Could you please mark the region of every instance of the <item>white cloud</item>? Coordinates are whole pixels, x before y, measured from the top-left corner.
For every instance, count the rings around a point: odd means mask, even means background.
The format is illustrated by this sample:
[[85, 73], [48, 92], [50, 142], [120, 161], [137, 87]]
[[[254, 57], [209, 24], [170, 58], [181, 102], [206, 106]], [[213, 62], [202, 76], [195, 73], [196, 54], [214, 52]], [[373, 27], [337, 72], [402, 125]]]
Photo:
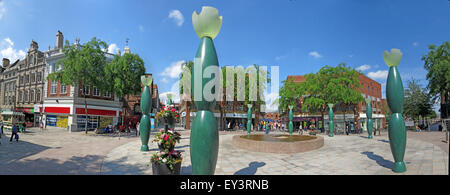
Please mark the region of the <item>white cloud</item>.
[[6, 38], [2, 40], [0, 44], [0, 52], [1, 58], [5, 58], [9, 59], [11, 63], [12, 63], [18, 59], [22, 59], [26, 56], [26, 52], [22, 50], [17, 50], [13, 48], [14, 44], [14, 43], [10, 38]]
[[355, 55], [352, 54], [350, 55], [347, 56], [351, 58]]
[[113, 43], [109, 45], [108, 48], [108, 53], [117, 54], [120, 49], [117, 45], [118, 44]]
[[179, 78], [179, 76], [182, 72], [182, 65], [186, 62], [183, 60], [181, 61], [173, 62], [170, 66], [165, 68], [163, 72], [160, 74], [163, 76], [167, 76], [171, 78]]
[[175, 23], [179, 26], [182, 26], [184, 22], [184, 18], [182, 14], [179, 10], [171, 10], [169, 13], [169, 14], [168, 18], [173, 19]]
[[162, 103], [166, 103], [168, 99], [167, 96], [168, 94], [172, 94], [172, 99], [174, 103], [180, 103], [179, 88], [179, 81], [178, 81], [174, 83], [171, 88], [170, 91], [165, 92], [160, 94], [159, 97]]
[[380, 70], [376, 72], [370, 72], [368, 73], [368, 77], [373, 79], [376, 80], [381, 79], [379, 80], [383, 79], [386, 80], [388, 75], [388, 70]]
[[0, 0], [0, 20], [1, 20], [3, 16], [6, 11], [6, 9], [4, 5], [4, 2]]
[[420, 44], [417, 42], [413, 42], [412, 46], [413, 45], [414, 46], [418, 46]]
[[315, 51], [313, 51], [309, 53], [309, 56], [311, 56], [317, 59], [322, 57], [322, 55], [321, 55], [317, 52]]
[[279, 91], [275, 91], [271, 93], [267, 93], [267, 91], [265, 91], [264, 94], [264, 99], [266, 103], [265, 106], [264, 110], [261, 111], [266, 112], [274, 112], [278, 111], [278, 107], [279, 105], [278, 101], [279, 95]]
[[360, 71], [364, 71], [369, 69], [372, 67], [369, 65], [365, 64], [363, 65], [362, 65], [356, 68], [356, 70]]
[[168, 78], [163, 77], [161, 80], [161, 82], [166, 83], [170, 82], [166, 79]]

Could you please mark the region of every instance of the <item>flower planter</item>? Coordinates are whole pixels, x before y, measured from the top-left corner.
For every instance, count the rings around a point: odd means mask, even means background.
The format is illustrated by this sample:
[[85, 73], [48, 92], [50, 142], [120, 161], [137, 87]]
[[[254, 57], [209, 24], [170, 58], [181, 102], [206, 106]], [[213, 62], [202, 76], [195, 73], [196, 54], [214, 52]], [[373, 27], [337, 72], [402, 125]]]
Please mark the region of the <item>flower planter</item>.
[[[160, 151], [164, 151], [166, 148], [164, 146], [159, 144], [158, 143], [158, 147]], [[168, 148], [167, 149], [170, 151], [174, 150], [174, 146], [175, 148], [174, 144], [172, 147]]]
[[168, 166], [169, 165], [157, 163], [152, 163], [152, 169], [153, 175], [180, 175], [181, 166], [181, 162], [180, 162], [176, 164], [175, 163], [173, 171], [170, 170]]

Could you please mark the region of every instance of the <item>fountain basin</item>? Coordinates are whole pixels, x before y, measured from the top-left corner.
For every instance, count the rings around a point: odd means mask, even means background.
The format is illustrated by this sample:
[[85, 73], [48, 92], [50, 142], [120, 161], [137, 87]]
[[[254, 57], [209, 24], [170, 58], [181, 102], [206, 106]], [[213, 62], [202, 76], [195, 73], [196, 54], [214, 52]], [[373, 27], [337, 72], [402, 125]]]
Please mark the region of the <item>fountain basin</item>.
[[238, 148], [256, 152], [275, 153], [281, 153], [286, 154], [299, 153], [314, 150], [320, 148], [324, 145], [324, 140], [322, 136], [296, 135], [288, 136], [290, 135], [272, 135], [256, 134], [251, 135], [239, 135], [233, 136], [232, 141], [233, 146]]

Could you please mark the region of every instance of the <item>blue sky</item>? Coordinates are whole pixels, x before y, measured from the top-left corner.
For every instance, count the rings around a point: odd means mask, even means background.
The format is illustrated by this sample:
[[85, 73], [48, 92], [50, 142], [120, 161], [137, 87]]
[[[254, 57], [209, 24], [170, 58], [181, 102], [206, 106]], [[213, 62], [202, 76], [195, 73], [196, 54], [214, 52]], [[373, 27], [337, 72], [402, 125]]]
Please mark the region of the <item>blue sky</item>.
[[177, 81], [179, 70], [176, 65], [185, 60], [193, 60], [200, 40], [194, 32], [191, 19], [193, 11], [200, 12], [202, 6], [209, 5], [217, 8], [223, 19], [221, 31], [214, 41], [218, 55], [220, 65], [238, 65], [247, 66], [253, 64], [280, 67], [280, 83], [289, 75], [302, 75], [318, 71], [324, 65], [335, 66], [342, 62], [359, 69], [364, 73], [384, 85], [388, 70], [381, 55], [383, 51], [398, 48], [402, 50], [404, 56], [399, 68], [403, 81], [414, 78], [420, 81], [425, 87], [427, 83], [421, 57], [426, 54], [428, 45], [433, 44], [439, 45], [450, 39], [450, 2], [446, 0], [375, 0], [319, 0], [315, 1], [301, 0], [229, 0], [225, 1], [211, 0], [95, 0], [66, 0], [62, 1], [48, 0], [0, 0], [0, 57], [19, 58], [25, 54], [32, 39], [38, 42], [41, 50], [47, 50], [49, 45], [54, 48], [57, 30], [62, 30], [66, 40], [73, 42], [78, 36], [83, 44], [94, 36], [111, 44], [111, 50], [124, 49], [126, 37], [130, 38], [129, 45], [132, 52], [140, 55], [146, 63], [147, 72], [152, 73], [161, 93], [170, 92], [176, 90], [173, 84]]

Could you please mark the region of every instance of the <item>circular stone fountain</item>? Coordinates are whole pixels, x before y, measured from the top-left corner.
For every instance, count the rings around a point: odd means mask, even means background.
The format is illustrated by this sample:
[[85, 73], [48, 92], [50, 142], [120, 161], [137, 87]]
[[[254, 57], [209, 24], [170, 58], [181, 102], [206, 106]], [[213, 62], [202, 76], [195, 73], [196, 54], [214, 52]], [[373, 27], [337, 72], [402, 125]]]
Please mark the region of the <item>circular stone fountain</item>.
[[238, 148], [256, 152], [277, 153], [282, 153], [287, 154], [304, 152], [320, 148], [324, 145], [324, 141], [323, 137], [319, 136], [299, 135], [291, 135], [293, 136], [285, 135], [274, 135], [256, 134], [251, 135], [237, 135], [233, 137], [232, 142], [233, 146]]

